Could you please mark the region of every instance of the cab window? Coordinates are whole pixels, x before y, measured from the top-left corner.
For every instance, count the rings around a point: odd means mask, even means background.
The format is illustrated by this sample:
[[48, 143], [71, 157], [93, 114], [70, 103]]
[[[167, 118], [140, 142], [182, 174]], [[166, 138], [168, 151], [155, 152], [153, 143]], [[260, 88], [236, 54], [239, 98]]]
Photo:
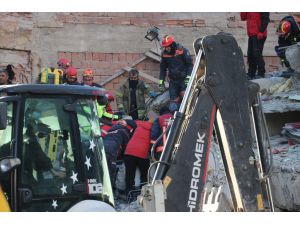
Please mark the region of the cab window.
[[23, 139], [22, 176], [22, 185], [32, 188], [33, 196], [54, 195], [66, 196], [67, 195], [72, 194], [72, 185], [78, 182], [77, 171], [75, 167], [73, 147], [70, 135], [71, 127], [71, 120], [68, 112], [64, 111], [63, 106], [68, 103], [66, 98], [28, 98], [25, 102], [24, 122], [23, 133]]

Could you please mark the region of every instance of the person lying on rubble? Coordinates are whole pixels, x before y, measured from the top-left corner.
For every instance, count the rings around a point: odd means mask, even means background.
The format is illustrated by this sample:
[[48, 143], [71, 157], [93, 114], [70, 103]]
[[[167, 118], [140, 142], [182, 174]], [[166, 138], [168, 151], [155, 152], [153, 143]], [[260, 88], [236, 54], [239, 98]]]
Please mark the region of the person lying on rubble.
[[130, 139], [132, 134], [134, 130], [137, 126], [134, 120], [125, 119], [120, 119], [118, 123], [114, 125], [108, 130], [107, 134], [103, 139], [104, 147], [106, 155], [108, 166], [112, 187], [115, 187], [116, 169], [116, 164], [117, 160], [123, 158], [125, 148]]
[[134, 200], [132, 195], [128, 195], [131, 191], [135, 189], [135, 177], [137, 167], [140, 171], [140, 186], [146, 184], [147, 180], [148, 169], [150, 165], [149, 157], [150, 143], [150, 135], [152, 124], [152, 122], [146, 121], [136, 121], [137, 127], [134, 132], [132, 137], [127, 145], [124, 155], [125, 168], [126, 174], [125, 178], [126, 186], [126, 196], [129, 197], [128, 201], [130, 202]]

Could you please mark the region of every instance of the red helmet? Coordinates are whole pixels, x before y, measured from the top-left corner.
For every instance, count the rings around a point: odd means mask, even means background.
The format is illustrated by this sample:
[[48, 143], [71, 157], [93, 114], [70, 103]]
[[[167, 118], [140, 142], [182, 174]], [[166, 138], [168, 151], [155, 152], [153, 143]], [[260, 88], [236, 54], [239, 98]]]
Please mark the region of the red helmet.
[[114, 101], [114, 97], [111, 91], [107, 91], [105, 95], [107, 97], [108, 101]]
[[83, 72], [83, 76], [93, 76], [93, 70], [89, 69], [87, 69]]
[[278, 28], [278, 34], [281, 36], [285, 36], [290, 32], [291, 28], [291, 23], [288, 21], [281, 21]]
[[163, 37], [162, 42], [162, 47], [168, 47], [169, 46], [175, 41], [173, 36], [169, 35], [167, 35]]
[[77, 78], [77, 69], [73, 67], [70, 67], [67, 71], [67, 76], [69, 77], [73, 77]]
[[65, 68], [70, 66], [70, 64], [69, 60], [65, 58], [62, 58], [58, 60], [57, 65], [60, 67], [64, 67]]

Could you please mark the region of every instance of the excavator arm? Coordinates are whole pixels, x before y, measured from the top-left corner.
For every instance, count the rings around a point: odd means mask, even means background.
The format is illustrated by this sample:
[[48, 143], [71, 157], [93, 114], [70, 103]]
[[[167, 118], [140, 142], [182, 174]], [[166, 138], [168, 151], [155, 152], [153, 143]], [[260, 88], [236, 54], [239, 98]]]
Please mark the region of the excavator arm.
[[[195, 51], [197, 55], [191, 78], [189, 83], [179, 111], [175, 113], [174, 118], [160, 161], [156, 162], [157, 166], [152, 182], [143, 188], [142, 193], [143, 204], [149, 206], [149, 201], [156, 201], [151, 210], [156, 211], [204, 211], [203, 207], [207, 193], [205, 188], [210, 150], [212, 139], [216, 139], [219, 145], [227, 179], [234, 211], [258, 211], [273, 210], [271, 192], [267, 175], [270, 167], [270, 161], [267, 155], [266, 139], [267, 131], [263, 114], [261, 110], [259, 96], [259, 86], [247, 80], [246, 77], [242, 52], [233, 36], [225, 33], [216, 35], [207, 36], [194, 42]], [[152, 188], [160, 184], [164, 188]], [[156, 193], [162, 190], [166, 194]]]

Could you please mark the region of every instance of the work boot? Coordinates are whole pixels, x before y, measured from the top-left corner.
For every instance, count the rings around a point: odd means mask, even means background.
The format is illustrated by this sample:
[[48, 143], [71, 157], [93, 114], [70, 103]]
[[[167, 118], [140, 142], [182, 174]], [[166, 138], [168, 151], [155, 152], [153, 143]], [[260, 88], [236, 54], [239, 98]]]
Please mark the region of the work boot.
[[255, 74], [253, 74], [247, 73], [247, 78], [248, 80], [252, 80], [255, 79]]
[[265, 78], [265, 74], [257, 74], [255, 77], [255, 79], [258, 79]]
[[287, 70], [282, 72], [281, 77], [288, 78], [289, 78], [294, 74], [295, 70], [293, 70], [290, 66]]

